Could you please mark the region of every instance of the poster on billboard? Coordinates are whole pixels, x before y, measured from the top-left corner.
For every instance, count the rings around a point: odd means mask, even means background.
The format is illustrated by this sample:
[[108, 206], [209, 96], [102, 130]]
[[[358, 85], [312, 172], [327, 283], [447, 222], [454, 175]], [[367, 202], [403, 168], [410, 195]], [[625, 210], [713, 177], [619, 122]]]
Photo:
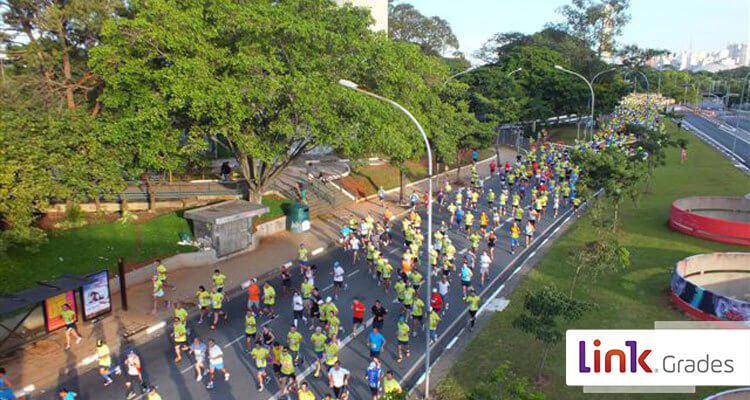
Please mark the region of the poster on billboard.
[[82, 286], [81, 291], [81, 297], [83, 300], [83, 316], [84, 320], [89, 320], [109, 312], [112, 310], [108, 271], [103, 270], [87, 276], [88, 283]]
[[43, 306], [44, 312], [45, 326], [48, 333], [64, 327], [66, 325], [62, 317], [62, 309], [65, 304], [69, 305], [71, 309], [76, 312], [75, 317], [77, 323], [78, 318], [75, 295], [75, 291], [70, 291], [50, 298], [46, 299]]

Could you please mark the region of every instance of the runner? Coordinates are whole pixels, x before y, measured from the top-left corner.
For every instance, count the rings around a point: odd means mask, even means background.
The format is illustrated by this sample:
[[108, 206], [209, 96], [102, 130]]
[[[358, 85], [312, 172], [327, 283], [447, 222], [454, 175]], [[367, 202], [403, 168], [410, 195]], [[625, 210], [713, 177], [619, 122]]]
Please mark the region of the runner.
[[304, 381], [300, 383], [299, 388], [297, 392], [298, 398], [298, 400], [316, 400], [315, 394], [311, 391], [307, 382]]
[[373, 328], [377, 328], [382, 331], [384, 322], [385, 317], [388, 313], [386, 308], [385, 308], [380, 300], [376, 300], [374, 304], [371, 308], [371, 312], [373, 315]]
[[368, 337], [368, 343], [371, 357], [379, 357], [381, 353], [384, 349], [386, 343], [386, 339], [377, 327], [374, 327]]
[[412, 305], [411, 313], [412, 323], [412, 333], [413, 337], [417, 337], [417, 332], [423, 328], [423, 320], [425, 304], [423, 300], [417, 295], [416, 295]]
[[384, 389], [384, 395], [398, 395], [402, 393], [402, 389], [397, 379], [395, 379], [393, 371], [388, 371], [385, 378], [383, 383]]
[[316, 354], [315, 369], [314, 376], [319, 377], [321, 372], [322, 366], [325, 356], [326, 345], [327, 339], [326, 335], [322, 333], [322, 329], [319, 325], [315, 330], [310, 339], [313, 346], [313, 350]]
[[482, 299], [476, 293], [473, 287], [469, 289], [469, 294], [464, 301], [468, 304], [469, 317], [469, 326], [468, 330], [471, 331], [475, 325], [477, 312], [479, 308], [479, 304]]
[[282, 390], [281, 394], [285, 397], [295, 390], [296, 373], [294, 359], [287, 348], [282, 347], [280, 358], [280, 368], [281, 376], [279, 384]]
[[161, 395], [157, 392], [156, 388], [154, 385], [150, 385], [147, 390], [146, 396], [146, 400], [162, 400], [162, 399]]
[[462, 294], [464, 301], [467, 295], [467, 291], [471, 286], [471, 281], [474, 274], [473, 269], [469, 265], [466, 257], [464, 255], [464, 259], [462, 263], [461, 272]]
[[439, 310], [437, 309], [430, 308], [429, 315], [429, 323], [430, 339], [433, 344], [437, 339], [437, 329], [438, 325], [441, 320], [441, 318], [439, 314]]
[[252, 349], [252, 345], [256, 338], [257, 334], [257, 321], [255, 312], [251, 309], [246, 311], [245, 322], [245, 335], [246, 351], [250, 351]]
[[300, 355], [300, 347], [303, 341], [303, 337], [298, 331], [296, 326], [292, 325], [288, 334], [287, 335], [287, 345], [291, 353], [295, 365], [300, 364], [302, 361]]
[[205, 374], [207, 373], [206, 352], [206, 345], [200, 341], [199, 337], [196, 337], [190, 347], [189, 351], [193, 355], [195, 362], [194, 367], [196, 374], [196, 381], [200, 382]]
[[11, 382], [8, 378], [6, 369], [4, 367], [0, 367], [0, 399], [6, 400], [10, 400], [17, 399], [13, 391]]
[[196, 296], [199, 309], [199, 317], [198, 324], [202, 324], [205, 316], [210, 310], [211, 304], [211, 292], [210, 294], [202, 284], [196, 293]]
[[219, 269], [215, 269], [213, 273], [211, 278], [215, 289], [218, 291], [221, 290], [219, 289], [223, 290], [226, 280], [226, 276], [225, 275], [221, 273]]
[[485, 280], [489, 273], [491, 262], [491, 258], [487, 252], [488, 251], [483, 251], [479, 259], [480, 269], [480, 285], [483, 287], [485, 284]]
[[346, 369], [341, 367], [340, 362], [336, 361], [328, 373], [329, 387], [333, 390], [335, 398], [340, 399], [346, 399], [348, 396], [347, 392], [347, 388], [349, 381], [349, 371]]
[[125, 359], [124, 364], [126, 368], [127, 375], [125, 385], [127, 394], [125, 398], [130, 399], [136, 397], [135, 387], [139, 388], [140, 393], [143, 394], [145, 390], [143, 377], [142, 376], [142, 367], [140, 358], [133, 349], [126, 349], [125, 354]]
[[518, 243], [520, 236], [520, 229], [517, 222], [515, 220], [509, 229], [509, 245], [510, 249], [509, 251], [512, 255], [520, 244]]
[[[152, 283], [153, 287], [152, 292], [153, 306], [152, 313], [154, 316], [157, 312], [159, 303], [162, 302], [164, 303], [164, 307], [165, 309], [169, 307], [169, 302], [165, 298], [165, 293], [163, 283], [161, 279], [160, 280], [156, 274], [152, 278]], [[67, 345], [66, 349], [70, 347]]]
[[[108, 386], [114, 381], [111, 377], [112, 369], [112, 360], [109, 347], [105, 344], [103, 340], [98, 340], [96, 344], [96, 351], [98, 362], [99, 368], [99, 372], [100, 376], [104, 379], [104, 386]], [[2, 394], [0, 392], [0, 399], [3, 399]], [[119, 371], [119, 369], [115, 369], [115, 371]]]
[[183, 321], [178, 317], [174, 317], [173, 322], [173, 334], [175, 357], [173, 362], [178, 363], [182, 360], [182, 351], [185, 351], [189, 349], [187, 342], [187, 329], [184, 321]]
[[223, 311], [223, 306], [224, 296], [222, 288], [216, 288], [211, 295], [212, 307], [213, 315], [212, 324], [210, 329], [215, 330], [217, 326], [220, 316], [223, 316], [224, 321], [228, 323], [228, 317], [227, 313]]
[[364, 317], [366, 308], [363, 302], [357, 297], [355, 297], [352, 304], [352, 327], [353, 325], [352, 332], [356, 334], [360, 327], [364, 330]]
[[298, 261], [301, 268], [302, 269], [306, 268], [308, 264], [308, 254], [309, 252], [305, 245], [305, 243], [301, 243], [299, 246], [298, 253]]
[[285, 264], [280, 267], [280, 276], [282, 280], [282, 295], [290, 294], [291, 289], [291, 278], [292, 278], [290, 266]]
[[223, 352], [213, 339], [208, 339], [208, 350], [207, 350], [209, 361], [209, 381], [206, 387], [208, 389], [213, 389], [214, 385], [215, 372], [218, 370], [223, 373], [226, 382], [229, 380], [230, 375], [224, 366], [223, 359]]
[[344, 280], [345, 272], [339, 261], [335, 261], [332, 273], [333, 277], [333, 297], [337, 299], [339, 294], [344, 288]]
[[377, 357], [373, 357], [367, 368], [365, 372], [365, 379], [367, 383], [370, 390], [372, 400], [377, 400], [380, 396], [380, 388], [381, 382], [383, 375], [382, 369], [380, 361]]
[[403, 316], [400, 316], [397, 325], [397, 339], [398, 343], [397, 348], [397, 363], [401, 363], [405, 355], [406, 358], [410, 357], [409, 341], [410, 337], [409, 333], [410, 329]]
[[442, 301], [443, 306], [442, 309], [447, 311], [449, 307], [449, 299], [448, 295], [449, 293], [450, 283], [446, 275], [442, 275], [440, 279], [437, 284], [438, 293]]
[[78, 396], [76, 392], [69, 390], [65, 388], [63, 388], [59, 390], [58, 395], [61, 400], [75, 400]]
[[272, 319], [278, 316], [274, 311], [273, 308], [276, 302], [276, 292], [272, 285], [268, 282], [265, 282], [263, 288], [263, 306], [262, 313]]
[[267, 347], [263, 346], [260, 342], [256, 342], [250, 353], [251, 356], [255, 362], [256, 372], [256, 376], [258, 391], [261, 392], [263, 391], [265, 387], [264, 383], [268, 376], [266, 369], [270, 353]]
[[76, 344], [80, 344], [82, 338], [80, 334], [77, 329], [76, 322], [76, 314], [74, 310], [72, 310], [68, 303], [64, 303], [61, 308], [60, 314], [66, 326], [65, 331], [66, 346], [65, 347], [66, 350], [70, 349], [70, 345], [71, 337], [76, 337]]

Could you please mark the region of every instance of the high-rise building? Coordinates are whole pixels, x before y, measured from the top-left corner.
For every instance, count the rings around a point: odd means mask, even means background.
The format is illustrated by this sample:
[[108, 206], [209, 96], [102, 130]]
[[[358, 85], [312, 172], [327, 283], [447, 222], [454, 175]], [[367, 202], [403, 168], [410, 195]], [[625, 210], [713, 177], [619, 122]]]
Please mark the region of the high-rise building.
[[381, 31], [388, 32], [388, 0], [335, 0], [340, 5], [347, 3], [357, 7], [362, 7], [370, 10], [374, 22], [371, 26], [372, 31]]

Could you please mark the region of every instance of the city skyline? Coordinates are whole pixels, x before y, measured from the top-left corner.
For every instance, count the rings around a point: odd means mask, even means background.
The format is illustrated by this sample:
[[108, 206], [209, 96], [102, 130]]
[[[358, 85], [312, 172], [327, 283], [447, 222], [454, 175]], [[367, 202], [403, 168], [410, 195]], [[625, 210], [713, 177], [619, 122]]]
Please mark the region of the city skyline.
[[[750, 42], [750, 2], [723, 0], [712, 1], [696, 0], [665, 0], [658, 2], [650, 2], [642, 0], [632, 0], [630, 9], [631, 21], [624, 27], [622, 35], [617, 39], [618, 45], [637, 44], [642, 47], [665, 49], [675, 53], [683, 51], [702, 52], [717, 52], [730, 44]], [[514, 2], [490, 0], [473, 0], [460, 4], [453, 1], [435, 0], [400, 0], [396, 2], [412, 4], [426, 16], [438, 16], [448, 21], [459, 40], [460, 50], [473, 62], [479, 61], [472, 55], [494, 33], [516, 31], [529, 34], [543, 29], [546, 23], [562, 21], [556, 8], [569, 3], [569, 0], [528, 0], [524, 2]], [[482, 14], [471, 13], [478, 8], [483, 10]]]

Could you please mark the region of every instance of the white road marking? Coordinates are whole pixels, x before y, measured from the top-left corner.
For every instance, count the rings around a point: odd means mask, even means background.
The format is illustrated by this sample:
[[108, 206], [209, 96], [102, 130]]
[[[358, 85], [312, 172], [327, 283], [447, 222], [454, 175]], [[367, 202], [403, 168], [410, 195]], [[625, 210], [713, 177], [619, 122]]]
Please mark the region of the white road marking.
[[166, 322], [164, 321], [162, 321], [158, 323], [153, 325], [146, 329], [146, 334], [151, 334], [159, 330], [164, 328], [166, 326]]
[[456, 336], [450, 341], [446, 347], [446, 350], [450, 350], [457, 341], [458, 340], [458, 336]]
[[324, 247], [321, 247], [314, 249], [311, 253], [312, 256], [315, 256], [321, 253], [325, 250]]

